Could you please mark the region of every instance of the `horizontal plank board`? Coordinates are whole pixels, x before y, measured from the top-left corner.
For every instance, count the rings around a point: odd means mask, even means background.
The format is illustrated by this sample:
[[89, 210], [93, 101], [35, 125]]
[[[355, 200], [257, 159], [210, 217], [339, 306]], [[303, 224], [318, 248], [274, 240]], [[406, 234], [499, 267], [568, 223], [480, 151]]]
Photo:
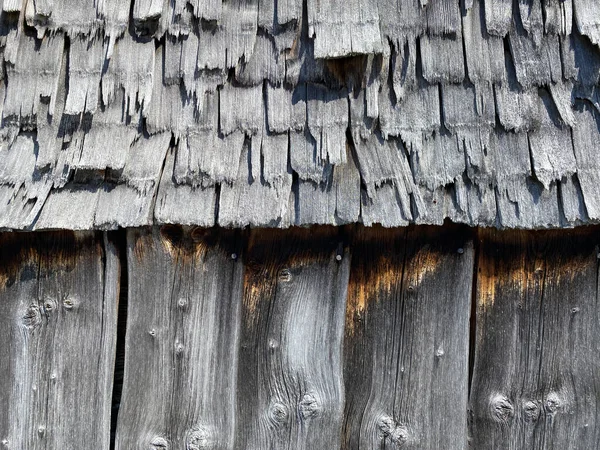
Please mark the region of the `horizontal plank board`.
[[467, 230], [453, 229], [414, 228], [389, 230], [363, 228], [356, 233], [351, 247], [352, 264], [348, 294], [345, 339], [346, 408], [344, 430], [344, 449], [409, 449], [466, 448], [469, 344], [469, 322], [474, 256], [473, 243]]
[[241, 260], [236, 253], [236, 232], [165, 226], [159, 229], [135, 229], [127, 231], [128, 291], [128, 319], [126, 332], [124, 382], [116, 436], [116, 449], [137, 449], [202, 448], [233, 449], [237, 366], [237, 353], [243, 272]]
[[472, 449], [585, 449], [600, 448], [600, 425], [598, 421], [598, 409], [600, 405], [600, 347], [598, 295], [598, 231], [585, 230], [559, 233], [501, 233], [489, 231], [481, 232], [481, 240], [477, 288], [477, 328], [473, 382], [471, 392], [472, 426], [471, 433]]
[[0, 241], [0, 357], [0, 439], [3, 449], [75, 449], [80, 448], [109, 449], [111, 396], [116, 337], [119, 266], [117, 249], [111, 240], [99, 233], [52, 232], [35, 234], [0, 234]]

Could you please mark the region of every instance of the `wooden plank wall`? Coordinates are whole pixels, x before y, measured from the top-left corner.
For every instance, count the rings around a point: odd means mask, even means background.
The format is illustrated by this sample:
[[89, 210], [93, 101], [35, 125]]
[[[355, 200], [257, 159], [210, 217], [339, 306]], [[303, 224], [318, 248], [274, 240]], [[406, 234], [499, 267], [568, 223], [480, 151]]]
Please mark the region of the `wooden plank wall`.
[[0, 234], [0, 373], [0, 449], [108, 449], [110, 434], [110, 411], [117, 322], [116, 316], [119, 280], [119, 258], [113, 240], [99, 233], [54, 232], [42, 234]]
[[597, 228], [592, 230], [537, 233], [514, 233], [482, 232], [478, 270], [477, 309], [477, 331], [474, 374], [471, 395], [473, 449], [600, 449], [600, 314], [598, 292], [599, 235]]
[[[504, 232], [453, 227], [414, 227], [390, 230], [358, 227], [236, 231], [167, 226], [124, 231], [126, 236], [103, 233], [0, 234], [0, 449], [111, 448], [111, 430], [117, 449], [171, 450], [176, 449], [600, 449], [599, 399], [600, 395], [600, 314], [598, 302], [598, 229], [554, 232]], [[119, 270], [127, 274], [127, 313], [118, 325]], [[115, 354], [122, 346], [125, 353], [123, 385], [112, 386]], [[117, 327], [126, 326], [123, 345], [117, 345]]]

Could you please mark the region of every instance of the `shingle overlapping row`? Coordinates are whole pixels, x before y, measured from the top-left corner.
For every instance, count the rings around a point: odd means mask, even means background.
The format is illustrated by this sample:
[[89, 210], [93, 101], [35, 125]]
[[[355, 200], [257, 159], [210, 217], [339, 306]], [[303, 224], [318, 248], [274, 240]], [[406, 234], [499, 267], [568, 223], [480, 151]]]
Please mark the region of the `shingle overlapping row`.
[[0, 172], [0, 228], [25, 229], [61, 228], [72, 229], [110, 228], [170, 223], [239, 227], [361, 223], [400, 226], [412, 223], [442, 223], [446, 218], [471, 225], [525, 228], [564, 227], [600, 221], [600, 4], [595, 0], [426, 0], [353, 0], [338, 2], [304, 0], [0, 0], [0, 47], [2, 54]]

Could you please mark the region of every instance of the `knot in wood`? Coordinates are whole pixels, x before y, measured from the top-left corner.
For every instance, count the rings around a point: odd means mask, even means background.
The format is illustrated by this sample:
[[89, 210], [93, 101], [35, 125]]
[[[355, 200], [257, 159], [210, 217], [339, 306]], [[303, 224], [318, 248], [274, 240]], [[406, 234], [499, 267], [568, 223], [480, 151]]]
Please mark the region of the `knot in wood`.
[[44, 310], [48, 313], [56, 309], [57, 307], [57, 302], [55, 299], [49, 298], [44, 301]]
[[75, 298], [71, 297], [69, 297], [64, 300], [63, 301], [63, 307], [68, 310], [71, 310], [77, 306], [79, 302]]
[[305, 420], [309, 418], [317, 416], [321, 408], [320, 403], [315, 395], [308, 393], [304, 395], [299, 404], [299, 410], [302, 417]]
[[279, 273], [279, 280], [283, 282], [287, 282], [291, 281], [292, 277], [292, 275], [289, 269], [282, 269]]
[[41, 324], [41, 313], [40, 309], [38, 305], [32, 304], [27, 309], [25, 313], [22, 318], [22, 323], [25, 328], [30, 330], [37, 327]]
[[39, 426], [37, 431], [38, 431], [39, 434], [42, 435], [44, 434], [46, 429], [45, 428], [43, 425], [41, 426]]
[[206, 428], [202, 427], [197, 427], [188, 431], [186, 438], [186, 450], [199, 450], [204, 449], [212, 447], [211, 446], [210, 432]]
[[179, 356], [183, 353], [184, 349], [184, 345], [182, 343], [178, 342], [176, 342], [175, 345], [175, 351], [178, 356]]
[[514, 414], [514, 408], [512, 404], [506, 396], [500, 394], [496, 394], [491, 397], [490, 402], [490, 414], [493, 420], [503, 423], [508, 421]]
[[444, 349], [441, 347], [439, 347], [436, 351], [435, 353], [436, 357], [440, 358], [441, 357], [445, 354]]
[[530, 400], [523, 403], [523, 412], [524, 418], [526, 422], [532, 422], [537, 421], [540, 413], [540, 409], [538, 403]]
[[546, 401], [545, 406], [547, 413], [552, 415], [557, 413], [562, 406], [562, 400], [556, 392], [552, 392], [548, 394]]
[[288, 408], [283, 403], [279, 402], [272, 402], [269, 407], [268, 412], [268, 417], [271, 423], [275, 425], [282, 425], [286, 423], [288, 418]]
[[169, 443], [167, 439], [161, 436], [156, 436], [151, 440], [150, 445], [150, 450], [168, 450], [169, 448]]
[[399, 424], [390, 416], [384, 415], [378, 421], [377, 425], [382, 434], [382, 439], [389, 439], [393, 443], [399, 446], [405, 444], [409, 439], [409, 433], [408, 429], [405, 425]]

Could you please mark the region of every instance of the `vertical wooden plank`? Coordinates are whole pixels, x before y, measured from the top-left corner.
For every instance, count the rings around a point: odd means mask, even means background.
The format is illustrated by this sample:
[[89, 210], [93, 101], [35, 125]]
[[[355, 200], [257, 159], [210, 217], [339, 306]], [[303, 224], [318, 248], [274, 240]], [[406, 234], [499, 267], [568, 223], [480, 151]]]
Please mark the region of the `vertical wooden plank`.
[[1, 448], [16, 449], [109, 448], [111, 395], [116, 335], [116, 313], [118, 297], [119, 261], [117, 251], [111, 241], [99, 233], [52, 232], [19, 234], [7, 233], [0, 234], [0, 341], [0, 431]]
[[117, 449], [228, 449], [233, 447], [239, 324], [243, 277], [243, 266], [236, 247], [236, 233], [224, 230], [190, 229], [173, 226], [165, 226], [160, 229], [129, 230], [127, 235], [129, 280], [128, 319], [126, 335], [124, 384], [117, 428]]
[[345, 357], [346, 402], [343, 449], [418, 449], [467, 448], [468, 360], [469, 326], [474, 257], [474, 248], [469, 231], [462, 228], [437, 228], [419, 227], [393, 230], [359, 228], [352, 245], [352, 263], [348, 293], [348, 306], [346, 318]]
[[598, 231], [563, 231], [557, 232], [482, 232], [477, 285], [477, 330], [475, 364], [471, 396], [473, 449], [600, 449], [600, 424], [598, 420], [598, 409], [600, 405], [600, 315], [598, 301]]
[[239, 413], [236, 431], [236, 449], [334, 449], [340, 446], [344, 394], [343, 390], [342, 349], [345, 304], [349, 269], [349, 257], [335, 228], [319, 228], [310, 230], [305, 229], [253, 231], [250, 236], [246, 259], [239, 379]]

